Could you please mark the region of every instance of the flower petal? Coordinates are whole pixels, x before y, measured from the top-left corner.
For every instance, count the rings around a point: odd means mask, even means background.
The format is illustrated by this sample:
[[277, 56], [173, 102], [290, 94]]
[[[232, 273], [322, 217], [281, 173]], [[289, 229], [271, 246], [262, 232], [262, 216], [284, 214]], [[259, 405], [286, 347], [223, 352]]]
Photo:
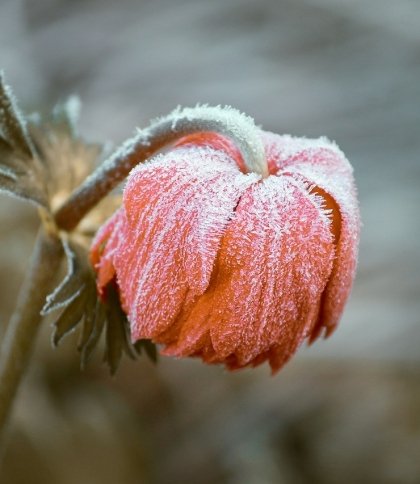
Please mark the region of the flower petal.
[[340, 150], [326, 139], [312, 140], [262, 133], [271, 175], [266, 180], [255, 174], [245, 175], [242, 158], [233, 144], [222, 136], [212, 133], [197, 133], [181, 139], [174, 150], [134, 169], [128, 179], [122, 207], [97, 235], [92, 248], [91, 259], [97, 270], [99, 292], [116, 276], [122, 304], [129, 317], [133, 341], [147, 337], [163, 345], [162, 353], [178, 356], [196, 356], [208, 363], [223, 363], [229, 369], [256, 366], [268, 360], [274, 374], [290, 358], [305, 338], [315, 339], [324, 329], [328, 336], [337, 323], [349, 294], [355, 271], [360, 221], [351, 167]]
[[310, 140], [288, 136], [281, 136], [270, 133], [264, 133], [266, 150], [270, 157], [270, 170], [284, 175], [288, 174], [294, 178], [314, 185], [313, 190], [322, 196], [330, 207], [334, 204], [338, 208], [340, 220], [334, 224], [339, 228], [337, 247], [337, 254], [331, 276], [324, 295], [320, 311], [320, 316], [311, 336], [312, 341], [318, 337], [325, 327], [327, 336], [332, 333], [338, 323], [351, 290], [352, 283], [355, 275], [360, 229], [360, 218], [352, 167], [337, 146], [324, 138], [317, 140]]
[[234, 160], [239, 168], [245, 174], [247, 171], [245, 164], [240, 151], [236, 146], [235, 143], [225, 136], [214, 132], [198, 132], [183, 137], [176, 142], [175, 146], [209, 147], [216, 150], [220, 150], [228, 154], [232, 160]]
[[103, 295], [103, 292], [106, 286], [115, 276], [115, 269], [113, 261], [113, 257], [119, 246], [119, 237], [123, 234], [122, 230], [124, 214], [122, 209], [120, 209], [103, 225], [94, 238], [90, 252], [90, 261], [97, 271], [97, 286], [99, 294]]
[[123, 300], [127, 301], [133, 341], [142, 338], [156, 338], [169, 327], [188, 303], [205, 291], [209, 283], [216, 255], [226, 226], [243, 191], [260, 178], [256, 175], [245, 175], [240, 172], [235, 163], [226, 153], [208, 148], [195, 148], [188, 147], [178, 149], [138, 167], [131, 172], [124, 193], [124, 206], [126, 221], [124, 232], [124, 242], [114, 256], [114, 263]]
[[[276, 346], [277, 352], [283, 355], [283, 363], [293, 354], [297, 347], [310, 332], [318, 316], [319, 303], [331, 270], [334, 252], [329, 220], [316, 198], [308, 193], [306, 185], [285, 177], [271, 177], [253, 185], [243, 194], [224, 236], [212, 279], [208, 289], [197, 301], [188, 314], [184, 314], [178, 340], [167, 347], [166, 353], [182, 356], [196, 352], [209, 332], [215, 352], [211, 358], [211, 362], [225, 362], [229, 368], [238, 368], [252, 363], [257, 358], [259, 363], [270, 357], [270, 348]], [[278, 358], [273, 364], [273, 369], [278, 370]]]

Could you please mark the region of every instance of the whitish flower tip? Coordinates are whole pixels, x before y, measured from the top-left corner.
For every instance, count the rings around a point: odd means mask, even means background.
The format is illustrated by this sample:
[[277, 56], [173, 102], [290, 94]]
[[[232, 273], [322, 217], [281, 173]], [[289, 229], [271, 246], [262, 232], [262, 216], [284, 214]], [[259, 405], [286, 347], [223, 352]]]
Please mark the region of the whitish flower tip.
[[191, 123], [198, 122], [209, 130], [217, 131], [231, 138], [236, 142], [244, 157], [247, 168], [251, 171], [267, 176], [268, 172], [263, 143], [260, 136], [260, 129], [255, 124], [254, 120], [249, 116], [230, 106], [210, 106], [207, 104], [198, 104], [194, 107], [188, 107], [180, 108], [179, 106], [168, 115], [158, 120], [161, 122], [170, 122], [172, 130], [176, 131], [179, 124], [186, 120]]

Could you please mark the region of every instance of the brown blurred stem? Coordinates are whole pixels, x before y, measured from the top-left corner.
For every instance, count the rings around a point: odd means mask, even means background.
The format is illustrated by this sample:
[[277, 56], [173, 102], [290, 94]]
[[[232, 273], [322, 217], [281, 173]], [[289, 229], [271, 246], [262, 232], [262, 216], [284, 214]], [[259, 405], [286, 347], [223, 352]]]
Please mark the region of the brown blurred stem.
[[42, 317], [40, 313], [47, 295], [53, 289], [63, 252], [61, 242], [55, 234], [45, 229], [45, 224], [40, 229], [33, 254], [31, 265], [25, 276], [19, 295], [16, 309], [11, 318], [1, 345], [0, 358], [0, 431], [3, 431], [8, 418], [15, 395], [30, 358]]

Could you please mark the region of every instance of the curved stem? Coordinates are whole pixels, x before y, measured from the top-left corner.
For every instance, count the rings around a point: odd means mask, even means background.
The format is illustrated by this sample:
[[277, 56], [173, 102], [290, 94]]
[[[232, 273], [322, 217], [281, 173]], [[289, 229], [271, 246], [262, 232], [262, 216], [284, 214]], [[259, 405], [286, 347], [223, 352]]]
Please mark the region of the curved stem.
[[3, 430], [11, 409], [12, 403], [21, 379], [27, 366], [42, 317], [40, 313], [46, 297], [52, 289], [55, 281], [55, 276], [59, 268], [63, 252], [60, 240], [53, 234], [41, 227], [36, 243], [30, 268], [26, 274], [18, 299], [17, 307], [8, 325], [2, 344], [0, 354], [0, 430]]
[[117, 151], [86, 179], [84, 183], [73, 193], [55, 215], [56, 224], [62, 229], [70, 231], [74, 229], [87, 212], [91, 209], [126, 177], [133, 167], [151, 156], [166, 145], [188, 134], [204, 131], [214, 131], [231, 138], [237, 145], [249, 170], [259, 173], [263, 176], [269, 175], [263, 147], [259, 132], [252, 119], [231, 108], [211, 107], [203, 106], [175, 111], [169, 115], [154, 121], [144, 130], [139, 131], [137, 135], [122, 145]]
[[63, 253], [62, 246], [56, 232], [57, 227], [69, 231], [76, 227], [82, 218], [107, 194], [123, 180], [134, 166], [148, 158], [165, 146], [183, 136], [197, 132], [214, 131], [229, 137], [237, 144], [248, 170], [267, 176], [268, 169], [263, 146], [258, 130], [252, 119], [231, 108], [211, 107], [204, 106], [174, 111], [169, 115], [152, 122], [150, 126], [125, 143], [80, 185], [59, 210], [54, 214], [54, 220], [47, 214], [40, 214], [43, 221], [35, 248], [31, 267], [27, 274], [19, 296], [17, 308], [7, 328], [0, 352], [0, 432], [4, 427], [19, 384], [28, 363], [42, 316], [41, 311], [47, 296], [53, 288]]

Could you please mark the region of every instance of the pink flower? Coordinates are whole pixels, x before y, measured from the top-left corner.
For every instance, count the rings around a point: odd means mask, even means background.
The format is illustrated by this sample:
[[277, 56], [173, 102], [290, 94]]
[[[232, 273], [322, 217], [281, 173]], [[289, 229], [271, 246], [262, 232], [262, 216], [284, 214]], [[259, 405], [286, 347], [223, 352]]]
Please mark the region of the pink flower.
[[337, 146], [325, 139], [309, 140], [261, 132], [270, 174], [266, 179], [254, 173], [246, 173], [240, 153], [228, 139], [213, 133], [201, 133], [185, 137], [170, 151], [136, 167], [129, 175], [124, 192], [123, 205], [96, 235], [91, 251], [91, 259], [96, 268], [98, 290], [104, 296], [106, 285], [115, 280], [119, 290], [121, 302], [130, 322], [132, 341], [146, 338], [162, 345], [162, 354], [178, 356], [198, 356], [208, 363], [224, 363], [229, 370], [258, 365], [267, 360], [274, 372], [281, 368], [305, 339], [312, 341], [321, 334], [330, 335], [336, 327], [351, 289], [355, 271], [359, 233], [359, 214], [351, 166]]

